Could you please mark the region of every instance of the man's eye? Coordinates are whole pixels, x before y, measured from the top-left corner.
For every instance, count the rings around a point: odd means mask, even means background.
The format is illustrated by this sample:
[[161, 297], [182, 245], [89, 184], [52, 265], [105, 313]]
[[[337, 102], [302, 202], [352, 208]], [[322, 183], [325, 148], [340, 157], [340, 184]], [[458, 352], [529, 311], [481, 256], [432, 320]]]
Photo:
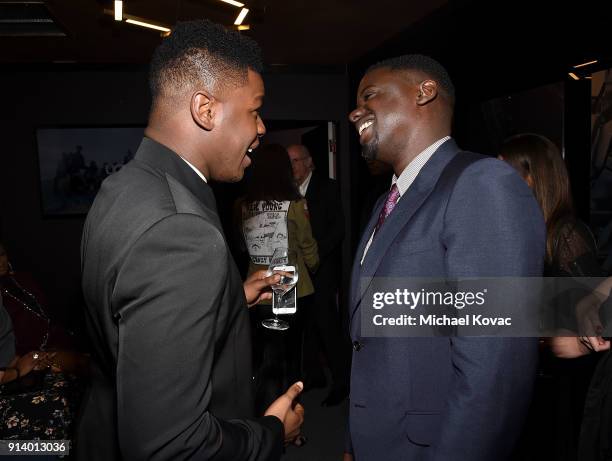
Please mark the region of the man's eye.
[[374, 94], [375, 93], [366, 93], [365, 95], [364, 93], [363, 99], [366, 100], [370, 99]]

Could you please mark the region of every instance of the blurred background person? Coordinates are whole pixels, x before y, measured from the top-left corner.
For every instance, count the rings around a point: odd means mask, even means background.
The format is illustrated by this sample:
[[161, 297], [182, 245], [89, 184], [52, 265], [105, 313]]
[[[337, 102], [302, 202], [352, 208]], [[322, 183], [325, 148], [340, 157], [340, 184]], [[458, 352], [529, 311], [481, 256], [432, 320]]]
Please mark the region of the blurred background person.
[[[559, 150], [548, 138], [535, 134], [527, 133], [516, 135], [504, 141], [500, 149], [499, 158], [507, 162], [517, 170], [532, 190], [544, 216], [547, 230], [544, 276], [549, 277], [595, 277], [603, 275], [597, 261], [597, 248], [590, 229], [574, 215], [569, 179], [566, 167]], [[530, 459], [533, 455], [558, 460], [576, 460], [579, 434], [586, 394], [598, 357], [586, 356], [569, 361], [555, 358], [548, 347], [550, 341], [542, 340], [539, 373], [530, 415], [526, 427], [520, 454], [517, 459]], [[574, 324], [574, 318], [563, 320], [563, 316], [569, 312], [573, 313], [575, 304], [568, 299], [569, 305], [557, 305], [557, 324]]]
[[272, 317], [271, 305], [262, 303], [253, 307], [254, 319], [255, 364], [257, 384], [256, 404], [260, 410], [265, 409], [287, 385], [301, 379], [302, 373], [301, 366], [303, 326], [303, 318], [312, 307], [312, 295], [314, 291], [310, 273], [315, 271], [319, 264], [317, 244], [312, 234], [306, 202], [299, 193], [293, 180], [291, 166], [286, 149], [277, 144], [262, 145], [253, 157], [245, 196], [237, 201], [235, 212], [237, 224], [242, 233], [243, 247], [248, 251], [250, 259], [248, 275], [258, 270], [267, 269], [272, 255], [277, 247], [285, 247], [297, 254], [299, 279], [296, 286], [298, 302], [296, 314], [282, 317], [291, 324], [287, 331], [267, 330], [261, 326], [261, 320]]
[[[612, 356], [610, 352], [610, 337], [605, 338], [601, 336], [581, 337], [571, 337], [558, 337], [552, 338], [552, 349], [554, 354], [559, 357], [569, 359], [586, 356], [595, 353], [599, 353], [600, 359], [592, 377], [585, 401], [584, 414], [583, 412], [578, 449], [578, 461], [603, 461], [610, 458], [606, 455], [612, 452], [612, 440], [610, 436], [612, 432]], [[606, 310], [606, 317], [610, 319], [610, 295], [612, 291], [612, 277], [604, 279], [595, 290], [580, 301], [577, 307], [577, 315], [592, 312], [597, 316], [596, 322], [599, 323], [600, 311]], [[607, 303], [607, 309], [603, 305]]]
[[314, 237], [317, 241], [320, 263], [318, 271], [314, 274], [313, 281], [315, 290], [312, 308], [306, 312], [306, 321], [304, 355], [305, 390], [326, 386], [326, 379], [320, 358], [322, 352], [327, 361], [332, 381], [329, 393], [321, 404], [325, 406], [337, 405], [348, 396], [348, 378], [350, 367], [350, 343], [348, 339], [348, 332], [344, 333], [341, 328], [340, 313], [337, 297], [341, 271], [340, 256], [345, 230], [345, 224], [340, 193], [337, 182], [317, 172], [310, 153], [305, 145], [295, 144], [287, 147], [295, 181], [298, 185], [300, 194], [306, 199]]
[[0, 296], [0, 356], [1, 360], [0, 375], [0, 412], [2, 419], [0, 426], [0, 440], [69, 440], [72, 436], [73, 423], [82, 393], [83, 383], [77, 376], [87, 374], [88, 359], [86, 355], [64, 350], [48, 351], [34, 350], [21, 355], [15, 355], [15, 337], [12, 331], [12, 323]]
[[589, 228], [575, 217], [572, 202], [570, 185], [566, 166], [558, 149], [548, 138], [535, 134], [520, 134], [507, 139], [502, 145], [499, 157], [514, 167], [521, 175], [532, 190], [543, 212], [547, 227], [547, 239], [545, 269], [545, 276], [563, 276], [582, 275], [601, 276], [602, 272], [596, 260], [596, 247], [593, 236]]

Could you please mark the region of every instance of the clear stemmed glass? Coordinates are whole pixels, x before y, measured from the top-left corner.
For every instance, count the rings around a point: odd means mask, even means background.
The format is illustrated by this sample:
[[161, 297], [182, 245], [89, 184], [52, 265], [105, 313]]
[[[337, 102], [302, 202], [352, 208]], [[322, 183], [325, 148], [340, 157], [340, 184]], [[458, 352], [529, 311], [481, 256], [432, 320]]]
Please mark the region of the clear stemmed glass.
[[270, 261], [268, 271], [268, 275], [277, 274], [281, 276], [280, 280], [277, 284], [272, 285], [273, 295], [273, 308], [274, 318], [266, 319], [262, 321], [262, 325], [266, 328], [280, 331], [289, 329], [288, 322], [278, 319], [278, 313], [285, 313], [284, 310], [289, 307], [294, 307], [289, 298], [284, 296], [296, 285], [298, 278], [298, 271], [297, 256], [295, 252], [284, 247], [277, 247]]

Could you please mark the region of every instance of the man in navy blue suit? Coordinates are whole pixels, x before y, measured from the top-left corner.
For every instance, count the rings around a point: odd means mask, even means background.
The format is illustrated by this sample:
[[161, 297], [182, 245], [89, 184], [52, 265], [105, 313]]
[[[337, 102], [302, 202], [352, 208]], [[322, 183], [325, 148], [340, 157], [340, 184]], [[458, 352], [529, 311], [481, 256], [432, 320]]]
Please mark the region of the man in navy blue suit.
[[357, 108], [348, 116], [358, 131], [363, 156], [390, 164], [394, 172], [391, 188], [376, 205], [359, 244], [353, 267], [350, 306], [353, 353], [349, 421], [345, 459], [360, 461], [399, 460], [472, 461], [506, 460], [519, 435], [531, 396], [537, 357], [536, 338], [485, 337], [362, 337], [361, 309], [366, 309], [364, 294], [368, 280], [390, 276], [408, 281], [421, 277], [456, 279], [475, 277], [536, 277], [541, 275], [545, 240], [545, 223], [530, 189], [512, 168], [495, 159], [461, 151], [450, 136], [454, 102], [454, 87], [445, 69], [435, 60], [418, 54], [388, 59], [369, 68], [358, 87]]

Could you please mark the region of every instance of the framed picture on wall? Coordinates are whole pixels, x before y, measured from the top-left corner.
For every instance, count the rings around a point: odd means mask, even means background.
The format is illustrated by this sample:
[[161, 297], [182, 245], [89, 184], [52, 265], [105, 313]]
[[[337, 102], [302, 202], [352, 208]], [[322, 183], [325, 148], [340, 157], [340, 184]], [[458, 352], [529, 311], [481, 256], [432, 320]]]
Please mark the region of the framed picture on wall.
[[143, 137], [144, 126], [119, 126], [115, 127], [41, 127], [36, 130], [38, 153], [41, 200], [43, 216], [81, 216], [87, 213], [104, 179], [121, 169], [134, 155]]

